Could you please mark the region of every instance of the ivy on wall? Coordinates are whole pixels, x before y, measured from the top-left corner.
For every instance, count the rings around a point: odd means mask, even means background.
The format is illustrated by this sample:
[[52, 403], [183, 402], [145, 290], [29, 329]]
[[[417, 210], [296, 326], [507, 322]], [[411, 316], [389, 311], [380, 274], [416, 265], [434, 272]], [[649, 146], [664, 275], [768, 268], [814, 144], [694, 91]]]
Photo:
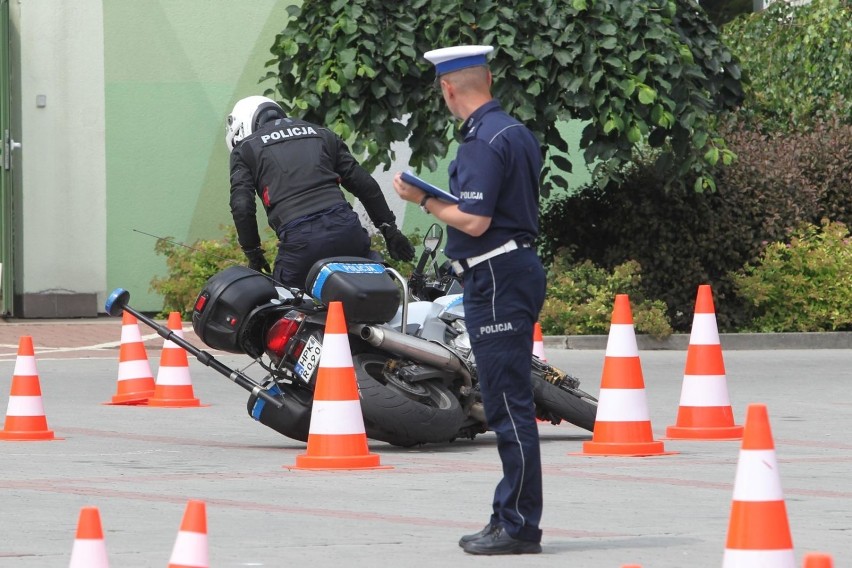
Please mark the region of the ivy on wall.
[[[494, 45], [490, 63], [495, 78], [494, 93], [506, 110], [531, 127], [547, 151], [542, 191], [547, 196], [551, 186], [568, 187], [562, 172], [571, 172], [579, 156], [602, 186], [616, 178], [638, 150], [654, 152], [657, 166], [674, 183], [695, 179], [694, 190], [714, 189], [713, 168], [734, 158], [714, 129], [717, 115], [736, 107], [742, 97], [739, 64], [718, 38], [718, 31], [697, 3], [691, 0], [525, 0], [509, 3], [496, 1], [422, 0], [389, 3], [382, 0], [306, 0], [301, 7], [288, 7], [291, 18], [272, 46], [271, 70], [263, 80], [275, 78], [276, 86], [265, 94], [279, 97], [287, 113], [330, 126], [340, 137], [353, 140], [353, 152], [365, 156], [364, 165], [371, 170], [381, 165], [387, 170], [395, 158], [392, 143], [405, 141], [411, 149], [411, 166], [436, 170], [438, 159], [445, 157], [456, 129], [434, 84], [434, 70], [422, 54], [437, 47], [462, 44]], [[578, 149], [569, 147], [556, 124], [571, 119], [587, 121]]]

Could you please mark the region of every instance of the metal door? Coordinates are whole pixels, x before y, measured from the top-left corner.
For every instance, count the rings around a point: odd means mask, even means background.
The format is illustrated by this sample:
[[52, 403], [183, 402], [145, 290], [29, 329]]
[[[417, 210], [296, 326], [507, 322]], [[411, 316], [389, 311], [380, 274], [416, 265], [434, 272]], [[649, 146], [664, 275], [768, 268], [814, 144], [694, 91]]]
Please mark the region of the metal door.
[[14, 279], [13, 270], [13, 240], [14, 230], [12, 172], [13, 154], [19, 144], [13, 140], [11, 129], [11, 110], [10, 97], [11, 87], [9, 5], [8, 0], [0, 0], [0, 316], [12, 314], [14, 293], [13, 286]]

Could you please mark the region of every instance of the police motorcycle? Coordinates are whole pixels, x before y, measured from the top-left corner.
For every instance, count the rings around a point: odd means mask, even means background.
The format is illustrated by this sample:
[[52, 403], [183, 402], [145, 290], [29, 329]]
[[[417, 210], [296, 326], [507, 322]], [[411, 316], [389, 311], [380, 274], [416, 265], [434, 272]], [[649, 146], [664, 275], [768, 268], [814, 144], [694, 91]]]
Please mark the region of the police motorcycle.
[[[294, 440], [308, 441], [313, 393], [321, 360], [326, 317], [330, 302], [341, 301], [348, 328], [348, 337], [367, 437], [403, 447], [473, 438], [488, 429], [479, 393], [475, 362], [465, 326], [460, 280], [435, 260], [444, 233], [436, 223], [426, 233], [423, 252], [409, 279], [377, 261], [358, 257], [339, 257], [320, 260], [310, 270], [305, 290], [282, 288], [265, 275], [243, 266], [228, 267], [210, 278], [197, 297], [192, 316], [193, 329], [204, 344], [216, 350], [250, 356], [265, 372], [260, 383], [242, 371], [235, 370], [129, 306], [129, 293], [119, 287], [108, 298], [105, 309], [113, 316], [126, 311], [209, 366], [251, 393], [247, 403], [248, 414], [260, 423]], [[538, 418], [557, 424], [564, 420], [592, 432], [597, 408], [597, 399], [579, 389], [579, 380], [533, 356], [532, 380]]]

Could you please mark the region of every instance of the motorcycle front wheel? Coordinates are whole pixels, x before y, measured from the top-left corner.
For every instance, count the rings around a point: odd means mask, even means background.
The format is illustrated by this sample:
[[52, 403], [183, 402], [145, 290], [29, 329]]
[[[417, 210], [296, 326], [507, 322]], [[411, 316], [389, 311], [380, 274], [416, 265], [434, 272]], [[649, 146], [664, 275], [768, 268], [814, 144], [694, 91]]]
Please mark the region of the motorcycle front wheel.
[[536, 406], [540, 410], [545, 410], [544, 415], [551, 420], [555, 418], [565, 420], [579, 427], [590, 431], [594, 430], [597, 408], [597, 402], [581, 389], [561, 388], [546, 380], [541, 372], [534, 368], [532, 374], [532, 381]]
[[360, 393], [362, 412], [368, 437], [404, 447], [427, 443], [435, 443], [451, 441], [456, 437], [465, 419], [465, 414], [457, 398], [441, 383], [435, 380], [412, 382], [404, 381], [386, 367], [387, 357], [376, 354], [359, 354], [352, 357]]

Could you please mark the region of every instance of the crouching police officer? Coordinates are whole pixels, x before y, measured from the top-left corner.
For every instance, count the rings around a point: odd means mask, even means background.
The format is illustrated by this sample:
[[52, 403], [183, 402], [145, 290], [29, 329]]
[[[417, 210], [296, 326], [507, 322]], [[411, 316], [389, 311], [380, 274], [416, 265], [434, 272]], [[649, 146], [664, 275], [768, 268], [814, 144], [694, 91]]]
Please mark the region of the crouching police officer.
[[458, 204], [436, 198], [395, 176], [394, 187], [400, 197], [421, 207], [448, 225], [446, 254], [464, 281], [463, 302], [488, 426], [495, 434], [504, 474], [494, 493], [490, 520], [482, 531], [462, 537], [459, 543], [467, 553], [483, 555], [541, 553], [542, 480], [538, 429], [535, 415], [531, 377], [534, 326], [544, 301], [546, 275], [532, 244], [538, 232], [539, 177], [543, 161], [540, 145], [530, 131], [504, 111], [490, 93], [492, 78], [485, 55], [493, 50], [488, 46], [459, 46], [429, 51], [424, 57], [434, 64], [448, 111], [463, 122], [461, 128], [462, 141], [449, 168], [449, 189], [459, 200]]
[[270, 268], [262, 249], [256, 218], [256, 196], [262, 200], [269, 224], [278, 237], [279, 245], [272, 277], [282, 285], [304, 289], [309, 268], [318, 260], [333, 256], [370, 256], [370, 237], [340, 189], [341, 185], [360, 200], [372, 221], [382, 234], [391, 257], [397, 260], [410, 261], [414, 254], [413, 246], [399, 229], [377, 182], [357, 162], [342, 139], [327, 128], [288, 117], [277, 103], [266, 97], [252, 96], [238, 101], [227, 118], [226, 142], [230, 155], [230, 205], [239, 243], [252, 269], [269, 273]]

